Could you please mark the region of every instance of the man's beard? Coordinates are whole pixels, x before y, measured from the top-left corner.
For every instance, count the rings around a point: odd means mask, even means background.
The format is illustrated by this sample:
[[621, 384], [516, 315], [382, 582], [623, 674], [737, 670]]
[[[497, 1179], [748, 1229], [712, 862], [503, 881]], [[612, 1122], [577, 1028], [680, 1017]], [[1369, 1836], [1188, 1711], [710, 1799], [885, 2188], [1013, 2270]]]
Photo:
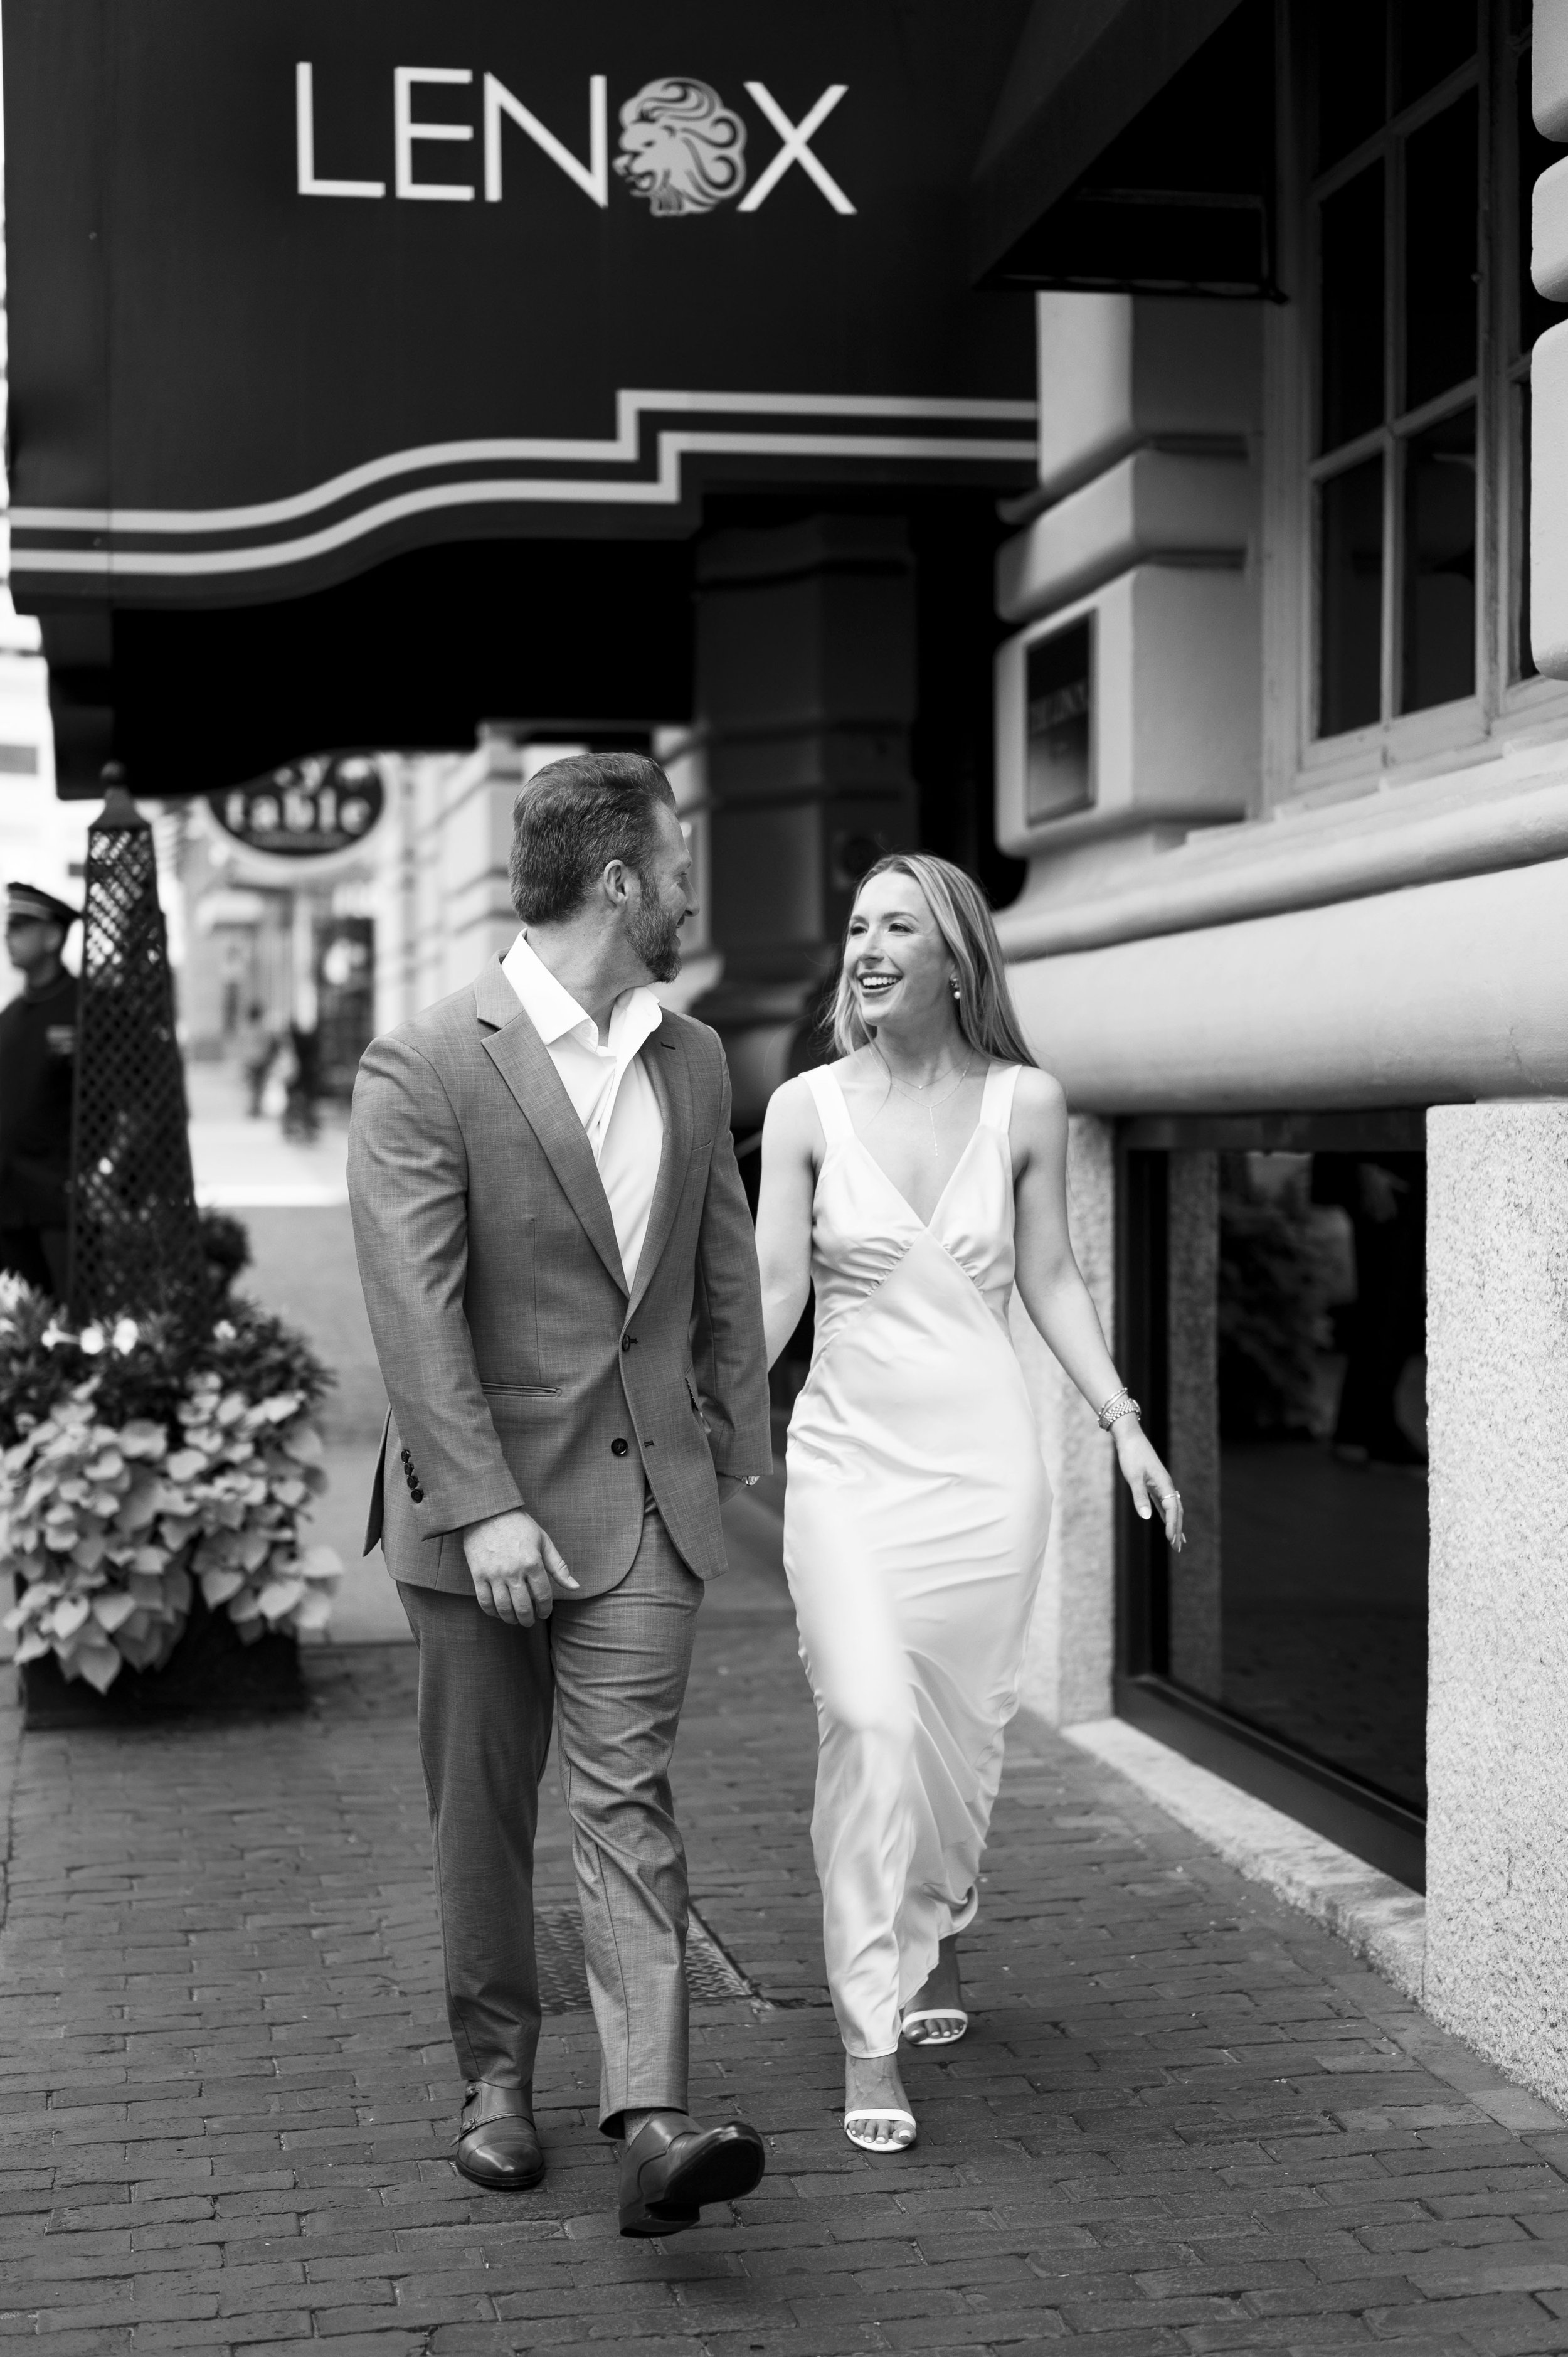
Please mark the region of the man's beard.
[[685, 912], [671, 913], [658, 904], [645, 883], [643, 893], [629, 919], [630, 942], [638, 956], [655, 981], [665, 983], [675, 980], [682, 964], [680, 931]]

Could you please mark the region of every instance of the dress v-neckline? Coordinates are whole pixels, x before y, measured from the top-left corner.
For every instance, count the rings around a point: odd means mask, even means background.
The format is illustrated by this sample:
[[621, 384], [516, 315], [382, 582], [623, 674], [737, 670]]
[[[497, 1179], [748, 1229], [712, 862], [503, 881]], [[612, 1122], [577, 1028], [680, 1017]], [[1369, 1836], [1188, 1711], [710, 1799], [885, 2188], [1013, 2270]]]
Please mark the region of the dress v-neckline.
[[886, 1187], [907, 1212], [927, 1234], [934, 1234], [936, 1222], [986, 1122], [984, 1091], [990, 1083], [992, 1065], [983, 1084], [981, 1109], [973, 1127], [928, 1219], [923, 1219], [897, 1184], [882, 1166], [855, 1128], [847, 1097], [836, 1077], [830, 1074], [832, 1085], [837, 1089], [848, 1128], [849, 1141], [858, 1147]]
[[964, 1146], [928, 1219], [922, 1219], [908, 1198], [856, 1133], [852, 1135], [852, 1141], [865, 1156], [889, 1191], [923, 1232], [933, 1236], [937, 1222], [984, 1125], [979, 1121]]

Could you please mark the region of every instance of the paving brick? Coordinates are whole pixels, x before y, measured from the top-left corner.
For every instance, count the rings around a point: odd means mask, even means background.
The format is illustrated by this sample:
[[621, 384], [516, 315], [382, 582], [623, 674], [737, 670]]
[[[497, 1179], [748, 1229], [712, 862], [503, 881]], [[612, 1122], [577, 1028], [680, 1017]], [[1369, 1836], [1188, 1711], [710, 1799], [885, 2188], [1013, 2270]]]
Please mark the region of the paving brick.
[[[750, 1598], [706, 1605], [675, 1774], [696, 1898], [711, 1928], [775, 2007], [705, 2004], [693, 2009], [693, 2101], [758, 2123], [772, 2163], [758, 2196], [664, 2244], [617, 2236], [613, 2158], [593, 2125], [598, 2060], [589, 2017], [547, 2019], [536, 2089], [551, 2176], [528, 2197], [490, 2196], [456, 2178], [448, 2155], [458, 2090], [448, 2054], [407, 1650], [313, 1656], [317, 1706], [296, 1724], [27, 1738], [17, 1780], [10, 1915], [0, 1954], [0, 2346], [43, 2339], [62, 2357], [133, 2357], [176, 2349], [270, 2357], [326, 2342], [341, 2357], [485, 2357], [607, 2346], [633, 2357], [827, 2357], [860, 2350], [1025, 2351], [1081, 2341], [1093, 2357], [1204, 2357], [1234, 2351], [1485, 2357], [1568, 2350], [1568, 2136], [1313, 1926], [1276, 1905], [1095, 1764], [1035, 1729], [1015, 1730], [968, 1963], [974, 2030], [959, 2050], [908, 2058], [920, 2144], [881, 2163], [849, 2149], [839, 2125], [843, 2063], [821, 1976], [820, 1906], [810, 1853], [813, 1722], [785, 1599], [756, 1574]], [[541, 1895], [568, 1896], [567, 1831], [553, 1791], [541, 1821]]]

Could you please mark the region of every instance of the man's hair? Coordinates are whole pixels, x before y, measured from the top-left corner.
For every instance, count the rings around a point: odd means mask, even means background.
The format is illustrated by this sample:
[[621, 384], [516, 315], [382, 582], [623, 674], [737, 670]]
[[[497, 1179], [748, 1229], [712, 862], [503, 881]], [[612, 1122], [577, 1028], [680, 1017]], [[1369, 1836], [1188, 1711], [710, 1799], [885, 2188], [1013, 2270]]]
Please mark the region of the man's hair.
[[569, 916], [583, 905], [609, 862], [618, 861], [643, 876], [657, 840], [657, 807], [676, 808], [673, 792], [660, 765], [646, 756], [621, 751], [569, 756], [542, 768], [520, 792], [514, 804], [510, 879], [513, 907], [522, 924], [546, 924]]

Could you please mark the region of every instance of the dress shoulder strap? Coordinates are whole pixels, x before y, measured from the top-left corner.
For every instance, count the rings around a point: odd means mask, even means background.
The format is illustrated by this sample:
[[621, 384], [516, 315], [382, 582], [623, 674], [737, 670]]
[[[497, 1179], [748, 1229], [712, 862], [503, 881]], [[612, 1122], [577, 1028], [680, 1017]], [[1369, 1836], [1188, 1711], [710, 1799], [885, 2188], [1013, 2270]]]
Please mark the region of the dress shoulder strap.
[[833, 1067], [820, 1067], [808, 1070], [803, 1075], [815, 1104], [827, 1144], [831, 1147], [854, 1138], [854, 1133], [846, 1101]]
[[995, 1129], [1005, 1135], [1009, 1126], [1014, 1098], [1021, 1067], [1015, 1064], [993, 1064], [987, 1075], [983, 1090], [980, 1119], [982, 1125]]

